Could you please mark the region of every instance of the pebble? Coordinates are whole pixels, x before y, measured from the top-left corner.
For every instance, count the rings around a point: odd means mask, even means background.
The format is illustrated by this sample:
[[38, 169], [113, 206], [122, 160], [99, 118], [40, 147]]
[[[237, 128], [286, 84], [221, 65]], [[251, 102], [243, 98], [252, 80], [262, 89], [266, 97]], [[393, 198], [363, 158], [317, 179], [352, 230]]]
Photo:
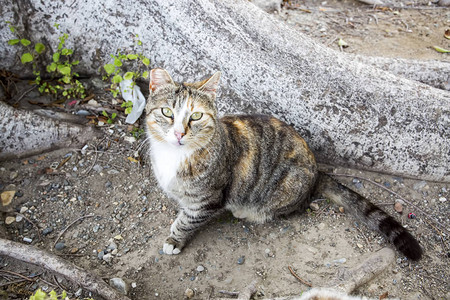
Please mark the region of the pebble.
[[313, 202], [310, 204], [310, 208], [314, 211], [318, 211], [320, 208], [318, 204]]
[[1, 199], [3, 206], [6, 206], [10, 204], [16, 193], [16, 191], [12, 190], [8, 191], [5, 191], [1, 193]]
[[165, 254], [163, 253], [165, 252], [161, 249], [157, 252], [161, 255]]
[[10, 173], [10, 179], [13, 180], [17, 178], [18, 176], [18, 172], [16, 171], [14, 171]]
[[52, 227], [49, 227], [45, 228], [42, 232], [43, 235], [47, 235], [51, 233], [52, 231], [53, 233], [53, 229]]
[[127, 283], [121, 278], [111, 278], [109, 281], [110, 286], [111, 286], [120, 292], [125, 295], [127, 295], [129, 291], [129, 287]]
[[448, 200], [444, 197], [440, 197], [439, 200], [439, 201], [443, 203], [447, 201]]
[[24, 242], [31, 243], [32, 241], [32, 239], [27, 237], [24, 237], [23, 240]]
[[339, 207], [339, 211], [340, 213], [344, 213], [345, 211], [344, 207], [340, 206], [342, 207]]
[[188, 288], [189, 289], [186, 289], [185, 293], [185, 297], [189, 299], [191, 299], [194, 295], [194, 291], [192, 289]]
[[65, 248], [65, 244], [62, 242], [60, 242], [56, 244], [55, 247], [56, 250], [61, 250]]
[[97, 259], [103, 260], [103, 258], [105, 254], [105, 253], [103, 250], [99, 252], [97, 256], [99, 258]]
[[24, 206], [22, 208], [21, 206], [20, 213], [22, 214], [26, 212], [27, 210], [28, 212], [28, 207]]
[[76, 113], [76, 115], [87, 116], [91, 114], [89, 111], [85, 110], [78, 110]]
[[397, 202], [394, 204], [394, 208], [396, 212], [401, 213], [402, 213], [403, 209], [403, 207], [402, 203], [398, 202]]
[[108, 263], [110, 263], [112, 260], [112, 254], [108, 253], [103, 256], [103, 260]]
[[137, 283], [136, 282], [132, 282], [131, 285], [132, 288], [136, 288], [137, 287]]
[[105, 188], [111, 188], [112, 186], [112, 185], [111, 181], [107, 181], [105, 184]]
[[362, 249], [363, 247], [363, 245], [359, 243], [356, 244], [358, 248]]
[[196, 270], [199, 272], [202, 272], [206, 269], [201, 265], [199, 265]]
[[240, 266], [241, 265], [245, 262], [245, 256], [240, 256], [242, 257], [238, 258], [237, 262]]
[[82, 294], [83, 290], [81, 288], [79, 289], [75, 292], [75, 297], [79, 298]]
[[16, 222], [18, 223], [22, 221], [23, 220], [23, 216], [21, 215], [17, 215], [15, 219]]
[[87, 104], [93, 106], [98, 107], [99, 105], [99, 104], [96, 100], [92, 99], [88, 101]]
[[108, 246], [107, 249], [113, 251], [111, 250], [116, 250], [117, 248], [117, 244], [115, 242], [111, 242]]
[[80, 250], [78, 248], [74, 247], [75, 248], [71, 248], [70, 251], [71, 254], [75, 254]]
[[388, 188], [392, 187], [391, 186], [391, 183], [387, 182], [384, 182], [383, 185]]
[[101, 166], [97, 164], [95, 166], [94, 164], [93, 170], [99, 173], [103, 170], [102, 166]]
[[93, 232], [96, 233], [99, 231], [100, 227], [99, 225], [95, 225], [93, 228]]
[[13, 223], [14, 221], [15, 223], [16, 218], [14, 217], [8, 216], [7, 218], [6, 216], [5, 223], [5, 224], [9, 225]]

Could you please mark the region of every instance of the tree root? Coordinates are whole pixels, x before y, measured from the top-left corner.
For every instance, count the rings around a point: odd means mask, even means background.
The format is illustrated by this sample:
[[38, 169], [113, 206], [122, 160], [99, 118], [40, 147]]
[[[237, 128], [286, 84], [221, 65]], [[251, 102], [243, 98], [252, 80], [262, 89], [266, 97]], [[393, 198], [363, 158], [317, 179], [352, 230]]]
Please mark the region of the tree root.
[[94, 293], [108, 300], [129, 300], [129, 298], [116, 291], [112, 288], [100, 278], [65, 260], [57, 256], [31, 246], [22, 244], [4, 239], [0, 239], [0, 255], [10, 257], [24, 262], [33, 264], [58, 274], [79, 285], [84, 289]]

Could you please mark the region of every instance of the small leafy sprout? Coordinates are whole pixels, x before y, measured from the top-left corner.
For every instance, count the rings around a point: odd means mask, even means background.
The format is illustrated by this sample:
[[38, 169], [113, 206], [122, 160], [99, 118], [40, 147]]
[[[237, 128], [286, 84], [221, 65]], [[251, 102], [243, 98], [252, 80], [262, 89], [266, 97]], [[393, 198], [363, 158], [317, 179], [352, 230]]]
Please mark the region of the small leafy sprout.
[[[149, 72], [140, 70], [143, 68], [148, 68], [150, 61], [142, 52], [138, 53], [132, 53], [124, 54], [119, 51], [115, 54], [111, 54], [112, 63], [105, 64], [103, 68], [107, 75], [102, 78], [105, 80], [109, 79], [111, 83], [110, 89], [114, 97], [117, 97], [120, 93], [119, 83], [125, 80], [132, 81], [131, 88], [135, 87], [136, 81], [140, 78], [147, 79], [149, 76]], [[133, 104], [130, 100], [121, 104], [125, 109], [125, 114], [131, 114]], [[136, 33], [135, 37], [137, 46], [142, 47], [142, 41], [138, 40], [139, 36]], [[137, 68], [137, 70], [127, 70], [128, 64]]]
[[125, 114], [127, 114], [127, 115], [131, 113], [133, 106], [133, 102], [131, 101], [126, 101], [121, 104], [121, 107], [125, 108]]
[[110, 117], [106, 111], [102, 111], [102, 115], [106, 117], [107, 119], [107, 123], [109, 124], [113, 124], [115, 119], [117, 115], [116, 113], [112, 113]]
[[132, 136], [136, 138], [136, 139], [140, 139], [145, 133], [145, 130], [141, 128], [135, 127], [134, 127], [131, 132]]

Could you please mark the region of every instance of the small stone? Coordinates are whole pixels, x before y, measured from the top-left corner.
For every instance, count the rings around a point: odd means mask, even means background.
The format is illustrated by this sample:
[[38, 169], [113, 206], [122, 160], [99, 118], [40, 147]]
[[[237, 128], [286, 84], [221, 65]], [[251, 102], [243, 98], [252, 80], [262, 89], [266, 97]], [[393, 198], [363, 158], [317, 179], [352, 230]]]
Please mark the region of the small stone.
[[[112, 185], [111, 181], [107, 181], [105, 184], [105, 188], [111, 188], [112, 186]], [[108, 173], [109, 175], [109, 170]]]
[[132, 288], [136, 288], [137, 287], [137, 283], [136, 282], [132, 282], [131, 285]]
[[53, 230], [53, 228], [52, 227], [48, 227], [46, 228], [42, 231], [43, 235], [47, 235], [51, 233]]
[[82, 294], [83, 290], [81, 288], [79, 289], [75, 292], [75, 297], [79, 298]]
[[1, 193], [1, 199], [3, 206], [6, 206], [10, 204], [16, 193], [17, 192], [13, 190], [11, 191], [5, 191]]
[[20, 213], [23, 214], [28, 211], [28, 207], [24, 206], [22, 208], [21, 206]]
[[17, 223], [21, 222], [23, 220], [23, 216], [21, 215], [17, 215], [15, 219]]
[[125, 295], [127, 295], [129, 291], [129, 287], [127, 283], [121, 278], [111, 278], [109, 281], [110, 286], [111, 286], [117, 290], [121, 293]]
[[339, 211], [340, 213], [344, 213], [345, 211], [344, 207], [339, 207]]
[[65, 248], [65, 244], [62, 242], [60, 242], [56, 244], [55, 247], [56, 250], [61, 250]]
[[313, 201], [310, 205], [310, 208], [314, 211], [318, 211], [320, 208], [318, 204], [314, 202]]
[[271, 252], [269, 248], [266, 248], [265, 250], [265, 254], [269, 254]]
[[191, 299], [194, 295], [194, 291], [192, 289], [188, 288], [189, 289], [186, 289], [185, 293], [185, 297], [189, 299]]
[[241, 256], [240, 259], [239, 257], [237, 262], [240, 266], [241, 265], [245, 262], [245, 256]]
[[113, 255], [117, 255], [118, 251], [118, 249], [115, 249], [111, 251], [112, 256]]
[[108, 263], [110, 263], [112, 260], [112, 254], [108, 253], [103, 256], [103, 260]]
[[93, 170], [99, 173], [103, 170], [102, 166], [101, 166], [97, 164], [95, 166], [94, 164]]
[[76, 247], [74, 247], [70, 249], [70, 253], [73, 254], [75, 254], [80, 250]]
[[161, 255], [165, 254], [163, 253], [165, 252], [161, 249], [157, 252]]
[[103, 250], [99, 252], [97, 256], [99, 258], [97, 259], [103, 260], [103, 258], [105, 254], [105, 253]]
[[88, 101], [87, 104], [93, 106], [98, 107], [99, 105], [99, 104], [96, 100], [92, 99]]
[[447, 201], [448, 200], [444, 197], [440, 197], [439, 200], [439, 201], [443, 203]]
[[9, 217], [6, 217], [5, 222], [5, 224], [9, 225], [16, 221], [16, 218], [11, 216], [7, 216]]
[[109, 250], [113, 250], [117, 249], [117, 244], [114, 242], [112, 242], [108, 245], [107, 249]]
[[401, 213], [402, 213], [403, 209], [403, 205], [399, 202], [397, 202], [394, 204], [394, 208], [396, 212]]
[[32, 241], [32, 239], [27, 237], [24, 237], [23, 240], [24, 242], [31, 243]]
[[206, 269], [201, 265], [199, 265], [196, 270], [199, 272], [202, 272]]
[[359, 243], [356, 244], [358, 248], [362, 249], [363, 247], [363, 245]]
[[10, 173], [10, 179], [13, 180], [17, 178], [18, 176], [18, 172], [16, 171], [14, 171]]
[[387, 182], [384, 182], [383, 185], [388, 188], [392, 187], [391, 186], [391, 183]]
[[375, 178], [374, 180], [376, 183], [380, 183], [383, 181], [379, 178]]
[[95, 225], [93, 228], [93, 232], [96, 233], [99, 231], [100, 227], [99, 225]]

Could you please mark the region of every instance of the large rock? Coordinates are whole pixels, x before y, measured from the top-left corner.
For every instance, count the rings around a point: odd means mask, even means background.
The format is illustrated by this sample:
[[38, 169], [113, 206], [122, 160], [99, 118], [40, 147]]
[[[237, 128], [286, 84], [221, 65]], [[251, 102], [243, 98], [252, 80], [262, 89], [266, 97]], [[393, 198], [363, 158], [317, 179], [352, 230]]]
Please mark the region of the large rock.
[[[218, 108], [225, 113], [236, 112], [272, 114], [294, 125], [310, 144], [319, 161], [336, 164], [435, 180], [450, 181], [448, 162], [450, 158], [450, 97], [448, 92], [394, 76], [390, 73], [352, 60], [342, 54], [318, 44], [277, 20], [247, 1], [229, 0], [168, 0], [137, 2], [127, 0], [115, 1], [75, 1], [70, 3], [33, 0], [5, 0], [1, 9], [2, 17], [26, 28], [28, 36], [55, 45], [59, 34], [52, 25], [59, 22], [61, 30], [69, 34], [69, 43], [82, 58], [81, 70], [92, 75], [119, 49], [135, 52], [133, 35], [138, 34], [153, 67], [165, 67], [176, 80], [195, 81], [219, 69], [223, 72]], [[19, 71], [21, 65], [12, 63], [17, 52], [3, 42], [0, 46], [0, 68]], [[1, 22], [0, 35], [3, 41], [12, 36], [5, 24]]]

